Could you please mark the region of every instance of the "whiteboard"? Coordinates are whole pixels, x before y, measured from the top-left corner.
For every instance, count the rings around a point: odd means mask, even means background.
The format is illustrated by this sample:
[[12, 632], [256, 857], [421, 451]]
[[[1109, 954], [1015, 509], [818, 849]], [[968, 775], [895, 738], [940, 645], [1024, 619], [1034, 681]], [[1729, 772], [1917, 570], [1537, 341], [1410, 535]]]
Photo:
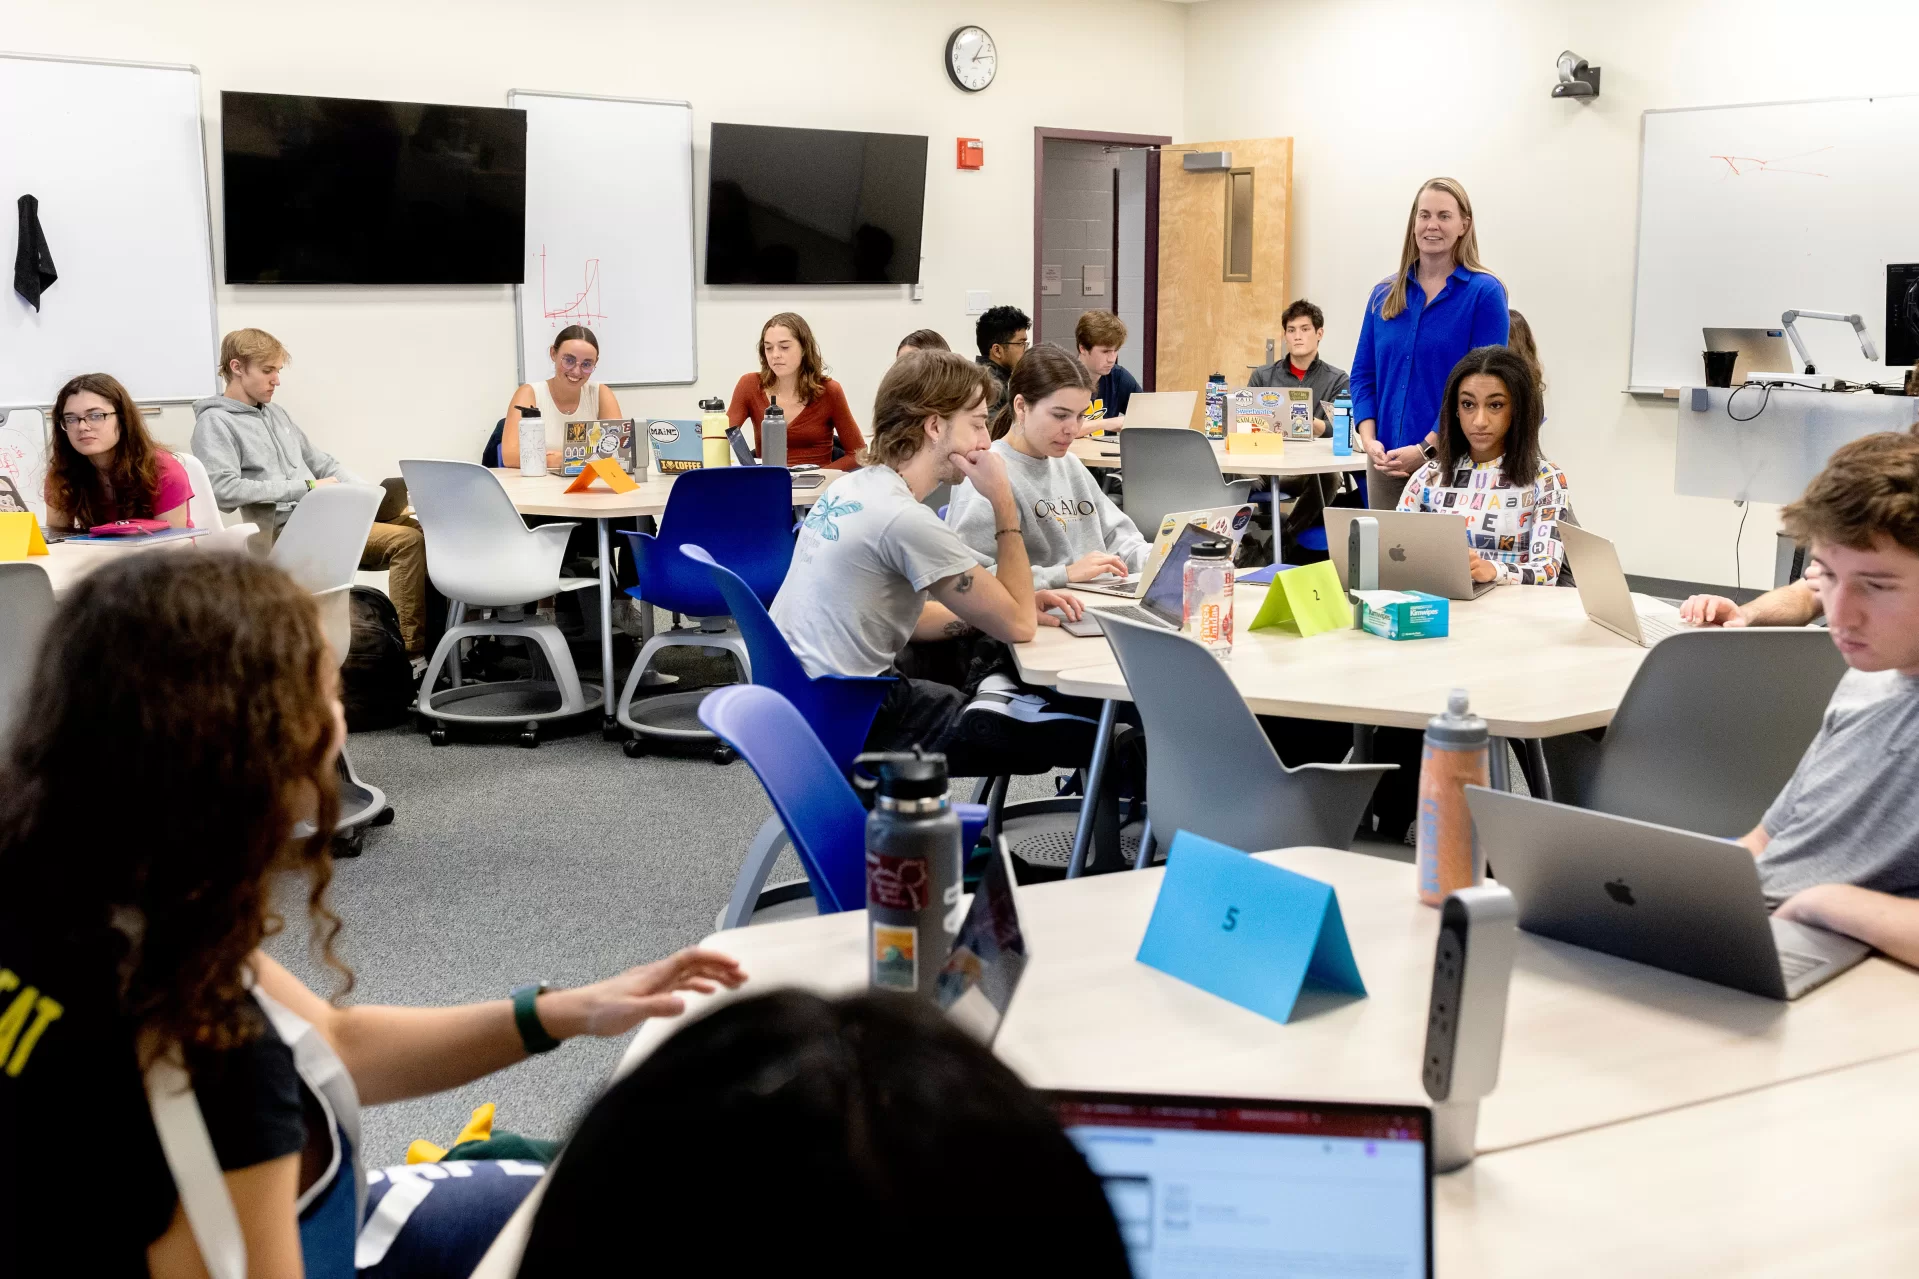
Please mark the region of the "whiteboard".
[[576, 322], [592, 329], [600, 341], [601, 361], [594, 380], [620, 385], [692, 383], [697, 375], [694, 318], [693, 116], [690, 103], [598, 97], [513, 90], [507, 104], [527, 111], [525, 282], [517, 289], [522, 381], [551, 376], [550, 348], [557, 331]]
[[[116, 375], [139, 401], [190, 400], [213, 391], [218, 357], [199, 74], [191, 67], [81, 61], [0, 54], [0, 264], [5, 270], [0, 307], [0, 406], [49, 406], [63, 382], [79, 372], [102, 371]], [[44, 293], [38, 313], [12, 289], [12, 267], [17, 249], [18, 196], [33, 194], [58, 280]]]
[[[1882, 357], [1885, 350], [1885, 265], [1919, 261], [1919, 95], [1645, 112], [1630, 389], [1641, 392], [1703, 383], [1703, 327], [1779, 327], [1782, 312], [1791, 309], [1860, 313]], [[1820, 372], [1856, 381], [1887, 380], [1885, 365], [1866, 362], [1848, 325], [1802, 320], [1797, 328]]]

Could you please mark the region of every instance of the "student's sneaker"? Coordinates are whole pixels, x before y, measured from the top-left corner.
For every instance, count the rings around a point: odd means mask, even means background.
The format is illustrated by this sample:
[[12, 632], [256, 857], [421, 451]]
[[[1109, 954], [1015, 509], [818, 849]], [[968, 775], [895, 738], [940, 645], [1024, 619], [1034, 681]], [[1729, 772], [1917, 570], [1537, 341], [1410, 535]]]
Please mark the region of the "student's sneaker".
[[1041, 696], [1023, 691], [1013, 679], [996, 673], [983, 679], [973, 700], [963, 710], [960, 723], [962, 735], [971, 743], [1049, 762], [1085, 755], [1097, 722], [1091, 719], [1055, 709]]

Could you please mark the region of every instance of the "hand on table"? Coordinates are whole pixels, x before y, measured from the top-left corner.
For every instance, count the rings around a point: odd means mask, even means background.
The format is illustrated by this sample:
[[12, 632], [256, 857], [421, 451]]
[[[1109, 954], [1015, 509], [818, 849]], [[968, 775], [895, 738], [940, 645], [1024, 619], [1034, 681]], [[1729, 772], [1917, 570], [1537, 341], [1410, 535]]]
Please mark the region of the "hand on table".
[[1473, 581], [1483, 583], [1495, 581], [1498, 575], [1498, 569], [1494, 562], [1481, 556], [1469, 547], [1470, 567], [1470, 574]]
[[1745, 616], [1734, 602], [1728, 598], [1706, 594], [1698, 594], [1687, 598], [1680, 607], [1679, 615], [1682, 623], [1690, 626], [1738, 628], [1748, 624]]
[[581, 1035], [605, 1037], [621, 1035], [648, 1018], [677, 1015], [685, 1010], [684, 1001], [675, 992], [713, 993], [720, 985], [735, 990], [747, 979], [736, 960], [718, 952], [689, 947], [663, 960], [631, 968], [607, 980], [580, 987], [549, 992], [539, 997], [537, 1009], [540, 1022], [556, 1040]]
[[1038, 624], [1044, 626], [1060, 626], [1063, 620], [1047, 610], [1058, 608], [1065, 620], [1078, 621], [1084, 615], [1085, 605], [1080, 599], [1068, 592], [1049, 590], [1036, 590], [1034, 594]]
[[1068, 582], [1073, 583], [1083, 582], [1110, 575], [1125, 577], [1130, 573], [1126, 562], [1118, 556], [1107, 552], [1090, 552], [1068, 565], [1066, 572]]

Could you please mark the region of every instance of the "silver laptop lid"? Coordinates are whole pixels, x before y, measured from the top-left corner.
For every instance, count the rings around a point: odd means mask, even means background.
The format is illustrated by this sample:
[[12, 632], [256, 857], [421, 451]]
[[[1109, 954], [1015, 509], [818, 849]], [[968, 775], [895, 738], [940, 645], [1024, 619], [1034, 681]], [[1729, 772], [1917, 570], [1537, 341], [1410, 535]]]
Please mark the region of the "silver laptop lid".
[[1571, 568], [1584, 611], [1594, 622], [1637, 643], [1645, 643], [1628, 582], [1618, 559], [1616, 549], [1609, 540], [1563, 521], [1558, 528], [1565, 548], [1567, 565]]
[[1125, 416], [1125, 427], [1167, 427], [1190, 428], [1198, 392], [1188, 391], [1135, 392], [1129, 399]]
[[1471, 577], [1465, 517], [1444, 513], [1378, 511], [1329, 506], [1324, 513], [1329, 552], [1343, 589], [1349, 589], [1346, 547], [1352, 519], [1371, 516], [1379, 521], [1379, 588], [1387, 590], [1417, 590], [1454, 600], [1470, 600], [1492, 588], [1490, 583], [1475, 583]]

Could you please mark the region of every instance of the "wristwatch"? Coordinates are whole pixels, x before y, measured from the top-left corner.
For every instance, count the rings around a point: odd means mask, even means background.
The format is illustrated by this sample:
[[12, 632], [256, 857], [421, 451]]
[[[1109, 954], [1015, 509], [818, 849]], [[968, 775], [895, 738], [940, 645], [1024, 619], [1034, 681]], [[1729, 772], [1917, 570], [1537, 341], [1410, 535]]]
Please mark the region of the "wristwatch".
[[1428, 461], [1433, 460], [1436, 456], [1438, 451], [1435, 443], [1429, 440], [1422, 440], [1420, 447], [1423, 455]]
[[512, 991], [512, 1004], [515, 1023], [526, 1051], [532, 1055], [543, 1054], [559, 1047], [561, 1042], [550, 1035], [539, 1019], [536, 1006], [537, 997], [549, 989], [548, 983], [541, 982], [519, 986]]

